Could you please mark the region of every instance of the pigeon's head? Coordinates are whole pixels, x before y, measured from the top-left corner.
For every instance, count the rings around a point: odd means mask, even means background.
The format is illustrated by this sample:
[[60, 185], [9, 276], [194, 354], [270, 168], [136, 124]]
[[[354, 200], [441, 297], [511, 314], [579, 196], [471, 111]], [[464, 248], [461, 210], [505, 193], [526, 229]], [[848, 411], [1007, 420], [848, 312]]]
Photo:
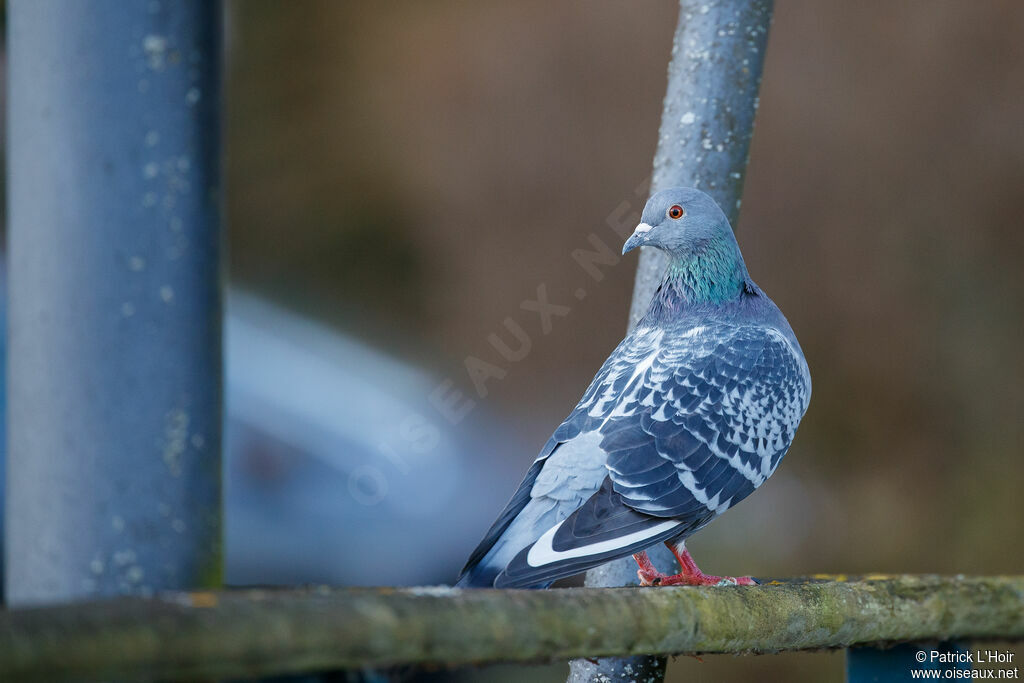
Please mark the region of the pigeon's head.
[[735, 244], [735, 240], [727, 218], [713, 199], [699, 190], [679, 187], [656, 192], [648, 201], [642, 213], [641, 222], [623, 246], [623, 255], [638, 246], [652, 246], [663, 250], [672, 255], [681, 256], [701, 250], [704, 245], [721, 242]]

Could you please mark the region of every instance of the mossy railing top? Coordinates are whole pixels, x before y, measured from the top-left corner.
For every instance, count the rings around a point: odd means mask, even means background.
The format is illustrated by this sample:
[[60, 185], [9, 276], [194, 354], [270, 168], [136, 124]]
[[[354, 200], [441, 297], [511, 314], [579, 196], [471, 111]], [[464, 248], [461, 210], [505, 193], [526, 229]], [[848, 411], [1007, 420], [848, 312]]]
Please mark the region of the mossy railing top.
[[944, 577], [927, 575], [772, 581], [755, 587], [576, 589], [540, 591], [459, 590], [446, 588], [258, 590], [164, 594], [153, 598], [129, 598], [0, 612], [0, 680], [77, 680], [256, 676], [279, 673], [417, 664], [460, 665], [499, 662], [524, 662], [608, 655], [695, 653], [766, 653], [906, 641], [1024, 639], [1024, 577]]

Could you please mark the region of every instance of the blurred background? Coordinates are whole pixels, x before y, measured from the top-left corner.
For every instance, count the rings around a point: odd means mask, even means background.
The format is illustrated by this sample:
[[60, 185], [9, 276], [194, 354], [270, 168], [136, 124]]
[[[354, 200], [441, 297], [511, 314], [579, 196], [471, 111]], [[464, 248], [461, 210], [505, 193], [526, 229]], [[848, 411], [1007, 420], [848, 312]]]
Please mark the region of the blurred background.
[[[612, 228], [623, 202], [638, 212], [654, 152], [677, 8], [676, 2], [387, 2], [237, 0], [228, 4], [227, 115], [227, 197], [231, 291], [227, 324], [228, 438], [226, 493], [227, 579], [237, 585], [278, 583], [419, 584], [451, 581], [536, 454], [624, 332], [637, 258], [627, 255], [594, 285], [569, 255], [595, 234], [611, 245], [620, 241]], [[1024, 206], [1024, 5], [1013, 1], [857, 3], [778, 0], [771, 34], [738, 236], [751, 274], [785, 312], [801, 341], [814, 377], [814, 400], [785, 463], [761, 491], [689, 542], [707, 572], [769, 576], [865, 572], [1020, 573], [1024, 424], [1021, 418]], [[842, 680], [842, 654], [683, 658], [669, 663], [669, 681]], [[539, 294], [571, 309], [545, 333], [536, 314], [520, 307]], [[507, 318], [532, 340], [524, 359], [507, 362], [488, 340], [492, 334], [514, 346]], [[468, 357], [493, 365], [482, 397], [465, 370]], [[462, 678], [519, 680], [523, 667], [499, 667]], [[564, 664], [531, 670], [531, 680], [564, 681]]]

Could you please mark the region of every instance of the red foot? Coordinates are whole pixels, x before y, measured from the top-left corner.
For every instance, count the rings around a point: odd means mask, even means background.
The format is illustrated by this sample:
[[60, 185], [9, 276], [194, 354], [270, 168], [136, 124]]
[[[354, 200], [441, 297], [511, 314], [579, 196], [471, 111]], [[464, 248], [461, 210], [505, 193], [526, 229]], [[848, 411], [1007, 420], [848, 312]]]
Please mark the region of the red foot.
[[688, 551], [684, 548], [680, 551], [673, 545], [666, 543], [679, 562], [681, 569], [680, 574], [670, 575], [664, 574], [657, 570], [644, 551], [633, 555], [638, 565], [638, 576], [642, 586], [687, 585], [703, 586], [756, 585], [757, 581], [750, 577], [729, 577], [706, 575], [699, 568]]

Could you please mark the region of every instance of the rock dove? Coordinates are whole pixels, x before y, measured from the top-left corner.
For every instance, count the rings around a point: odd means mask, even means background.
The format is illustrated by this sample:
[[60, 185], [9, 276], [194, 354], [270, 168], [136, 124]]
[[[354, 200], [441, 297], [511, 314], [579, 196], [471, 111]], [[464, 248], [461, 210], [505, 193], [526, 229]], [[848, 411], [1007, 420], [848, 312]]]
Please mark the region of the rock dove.
[[[646, 204], [640, 223], [624, 245], [623, 254], [639, 246], [657, 247], [670, 256], [666, 273], [644, 317], [607, 359], [571, 414], [554, 432], [512, 498], [469, 559], [456, 585], [462, 587], [546, 588], [555, 581], [632, 553], [637, 562], [642, 585], [730, 585], [755, 583], [753, 579], [703, 575], [685, 548], [685, 539], [750, 494], [772, 474], [789, 447], [810, 399], [811, 387], [809, 369], [793, 331], [779, 309], [750, 278], [729, 222], [714, 200], [696, 189], [674, 188], [655, 193]], [[644, 550], [664, 541], [680, 562], [681, 572], [670, 577], [655, 569]]]

